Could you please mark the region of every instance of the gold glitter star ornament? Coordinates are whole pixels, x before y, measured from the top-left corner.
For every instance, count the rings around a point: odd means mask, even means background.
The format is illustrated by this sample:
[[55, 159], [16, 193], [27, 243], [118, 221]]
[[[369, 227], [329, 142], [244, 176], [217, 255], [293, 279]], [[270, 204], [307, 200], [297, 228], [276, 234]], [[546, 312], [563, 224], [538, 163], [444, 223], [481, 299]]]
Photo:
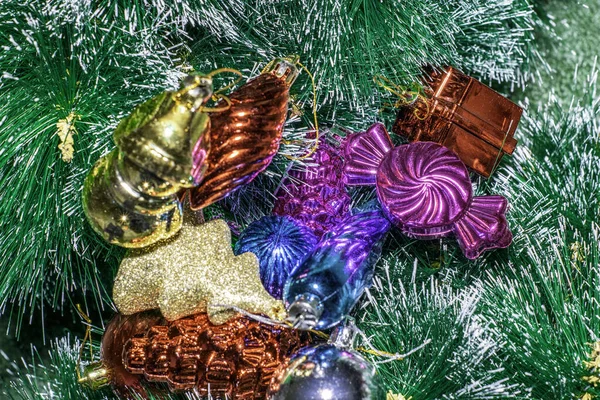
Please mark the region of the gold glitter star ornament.
[[260, 280], [258, 259], [253, 253], [246, 253], [235, 256], [232, 250], [230, 229], [224, 220], [215, 220], [202, 224], [191, 222], [191, 218], [185, 218], [180, 232], [174, 237], [142, 249], [132, 249], [121, 263], [113, 291], [114, 302], [122, 314], [129, 315], [146, 310], [159, 308], [165, 318], [171, 321], [201, 312], [206, 312], [212, 323], [221, 324], [236, 316], [236, 312], [224, 306], [234, 306], [254, 314], [263, 314], [275, 320], [283, 321], [285, 317], [284, 305], [272, 297], [264, 288]]

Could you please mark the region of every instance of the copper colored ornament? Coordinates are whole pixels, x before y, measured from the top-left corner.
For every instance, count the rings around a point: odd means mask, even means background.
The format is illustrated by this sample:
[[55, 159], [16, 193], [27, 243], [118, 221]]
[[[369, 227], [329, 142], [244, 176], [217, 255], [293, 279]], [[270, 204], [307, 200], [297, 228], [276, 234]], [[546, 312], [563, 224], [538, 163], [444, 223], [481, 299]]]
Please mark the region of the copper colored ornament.
[[509, 100], [475, 79], [451, 67], [430, 73], [424, 79], [426, 101], [416, 101], [412, 106], [401, 108], [393, 128], [394, 133], [407, 137], [409, 141], [428, 141], [440, 144], [454, 151], [469, 168], [485, 177], [489, 177], [500, 161], [504, 154], [512, 154], [517, 143], [513, 136], [520, 120], [523, 109]]
[[284, 369], [293, 353], [312, 342], [307, 334], [290, 329], [263, 324], [245, 317], [238, 317], [222, 325], [212, 325], [204, 313], [171, 322], [167, 321], [152, 311], [128, 316], [118, 315], [110, 322], [102, 342], [102, 360], [110, 375], [110, 380], [115, 390], [127, 397], [127, 390], [132, 389], [143, 396], [147, 395], [141, 383], [165, 382], [172, 391], [195, 390], [201, 395], [219, 399], [223, 398], [241, 400], [264, 399], [272, 379]]
[[[211, 114], [211, 124], [210, 137], [211, 149], [207, 159], [208, 165], [207, 171], [201, 184], [190, 190], [191, 205], [194, 210], [203, 208], [225, 197], [240, 186], [250, 182], [267, 167], [278, 150], [287, 113], [289, 97], [289, 88], [298, 74], [298, 70], [292, 63], [282, 59], [272, 63], [273, 67], [230, 94], [231, 105], [227, 110]], [[217, 106], [227, 106], [224, 101]]]

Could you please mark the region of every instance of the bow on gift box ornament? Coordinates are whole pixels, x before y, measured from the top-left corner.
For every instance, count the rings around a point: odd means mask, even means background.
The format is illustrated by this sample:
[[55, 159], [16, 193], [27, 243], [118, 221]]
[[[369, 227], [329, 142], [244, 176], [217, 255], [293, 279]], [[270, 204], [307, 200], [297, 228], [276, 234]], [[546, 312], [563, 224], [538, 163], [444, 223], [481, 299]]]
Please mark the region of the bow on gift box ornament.
[[392, 131], [397, 134], [405, 137], [410, 141], [431, 141], [442, 145], [455, 152], [468, 168], [485, 177], [489, 177], [499, 163], [504, 154], [512, 154], [517, 143], [513, 136], [519, 123], [523, 109], [506, 98], [480, 82], [452, 67], [448, 67], [442, 70], [431, 71], [423, 77], [424, 96], [406, 106], [399, 109]]
[[394, 147], [385, 127], [379, 123], [370, 127], [367, 131], [349, 135], [344, 148], [345, 157], [344, 178], [347, 185], [375, 185], [380, 203], [387, 217], [407, 235], [419, 239], [428, 239], [454, 235], [467, 258], [476, 259], [484, 250], [507, 247], [511, 243], [512, 237], [505, 216], [507, 201], [503, 196], [473, 196], [468, 170], [455, 153], [438, 144], [430, 142], [417, 142]]

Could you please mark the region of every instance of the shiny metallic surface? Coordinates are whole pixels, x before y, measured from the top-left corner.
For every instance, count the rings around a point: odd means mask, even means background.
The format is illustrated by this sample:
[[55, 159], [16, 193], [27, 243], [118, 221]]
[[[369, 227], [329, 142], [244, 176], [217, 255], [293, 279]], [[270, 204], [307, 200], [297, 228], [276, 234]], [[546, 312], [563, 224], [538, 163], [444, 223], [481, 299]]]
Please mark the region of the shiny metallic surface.
[[[380, 211], [370, 211], [348, 217], [341, 223], [325, 235], [311, 254], [290, 277], [284, 291], [284, 300], [289, 314], [288, 319], [293, 325], [306, 328], [307, 322], [314, 318], [313, 309], [322, 309], [322, 313], [316, 315], [317, 321], [313, 328], [321, 330], [330, 328], [338, 324], [351, 310], [367, 287], [371, 285], [375, 264], [380, 256], [384, 238], [390, 228], [390, 224]], [[299, 299], [310, 299], [319, 306], [308, 308], [306, 314], [297, 311]], [[291, 319], [293, 310], [295, 318]]]
[[387, 217], [407, 235], [421, 239], [429, 239], [455, 235], [466, 257], [472, 259], [478, 257], [484, 250], [507, 247], [511, 243], [512, 237], [505, 216], [507, 205], [506, 199], [501, 196], [491, 196], [473, 197], [468, 171], [455, 153], [440, 145], [430, 142], [411, 143], [394, 148], [385, 127], [381, 124], [375, 124], [365, 132], [350, 134], [345, 144], [345, 181], [351, 185], [375, 185], [382, 208]]
[[[176, 233], [180, 229], [182, 222], [182, 210], [176, 194], [168, 194], [173, 186], [149, 173], [145, 175], [134, 164], [123, 158], [116, 148], [97, 162], [85, 179], [83, 191], [83, 208], [86, 216], [92, 228], [108, 242], [124, 247], [133, 248], [144, 247], [169, 237]], [[149, 192], [164, 192], [165, 196], [154, 196], [144, 193], [142, 188], [147, 184]]]
[[375, 368], [359, 354], [353, 350], [340, 348], [330, 344], [303, 349], [290, 360], [289, 366], [272, 387], [268, 399], [274, 400], [380, 400], [375, 375]]
[[110, 377], [110, 383], [115, 391], [123, 398], [128, 399], [132, 398], [131, 390], [141, 394], [145, 394], [142, 383], [142, 377], [128, 372], [123, 363], [123, 351], [126, 344], [131, 338], [142, 336], [154, 325], [164, 320], [158, 312], [146, 312], [137, 314], [130, 316], [125, 316], [121, 314], [116, 314], [107, 326], [102, 338], [101, 347], [101, 362]]
[[438, 143], [454, 151], [469, 168], [485, 177], [489, 177], [500, 161], [504, 154], [512, 154], [518, 142], [513, 137], [521, 117], [523, 109], [475, 79], [466, 75], [451, 66], [441, 71], [431, 71], [424, 79], [426, 101], [418, 101], [411, 106], [400, 109], [393, 129], [394, 133], [407, 137], [411, 141], [429, 141]]
[[[126, 317], [118, 317], [109, 326], [102, 343], [118, 343], [122, 345], [111, 348], [111, 352], [120, 356], [121, 366], [111, 366], [118, 374], [151, 382], [166, 382], [172, 390], [194, 390], [202, 396], [210, 395], [215, 399], [254, 400], [264, 398], [274, 376], [279, 375], [293, 354], [303, 347], [311, 343], [310, 336], [295, 330], [263, 324], [244, 317], [238, 317], [222, 325], [212, 325], [206, 314], [201, 313], [171, 322], [158, 318], [153, 313], [144, 313]], [[145, 329], [137, 330], [118, 328], [130, 326], [130, 322]], [[138, 384], [135, 389], [139, 392]]]
[[121, 121], [114, 134], [114, 138], [117, 148], [97, 162], [86, 178], [83, 191], [83, 207], [87, 218], [94, 230], [110, 243], [129, 248], [144, 247], [174, 235], [181, 228], [182, 212], [176, 193], [182, 188], [190, 187], [199, 183], [204, 174], [209, 146], [209, 136], [210, 120], [207, 114], [197, 110], [212, 95], [212, 80], [201, 76], [192, 76], [179, 92], [165, 92], [135, 108], [129, 116]]
[[210, 144], [209, 130], [210, 126], [210, 119], [207, 114], [197, 109], [212, 96], [212, 80], [192, 75], [178, 92], [165, 92], [139, 106], [125, 119], [119, 125], [115, 131], [114, 138], [117, 148], [142, 169], [149, 171], [160, 178], [180, 188], [192, 187], [201, 182], [206, 166], [205, 162]]
[[109, 370], [105, 366], [102, 362], [95, 362], [90, 364], [85, 367], [81, 378], [78, 379], [78, 383], [90, 389], [95, 390], [99, 389], [106, 386], [110, 384], [111, 374]]
[[260, 277], [264, 287], [274, 298], [281, 299], [284, 286], [289, 276], [310, 253], [317, 243], [317, 238], [309, 228], [289, 217], [279, 216], [266, 216], [249, 225], [240, 236], [235, 246], [235, 251], [237, 255], [247, 252], [251, 252], [257, 256], [260, 266]]
[[454, 153], [442, 146], [429, 142], [422, 142], [397, 147], [386, 154], [377, 172], [377, 193], [386, 213], [393, 223], [399, 226], [407, 233], [416, 237], [433, 238], [451, 231], [454, 223], [462, 217], [472, 199], [472, 188], [467, 169]]
[[287, 308], [288, 315], [287, 320], [295, 329], [306, 330], [311, 330], [315, 328], [323, 313], [323, 304], [320, 298], [311, 294], [301, 294], [296, 297], [293, 302], [291, 302]]
[[[280, 77], [270, 71], [262, 74], [239, 88], [230, 95], [231, 105], [227, 110], [211, 114], [210, 141], [211, 145], [207, 160], [208, 167], [202, 183], [197, 187], [190, 189], [190, 198], [193, 210], [203, 208], [225, 197], [240, 186], [250, 182], [269, 165], [273, 157], [278, 151], [282, 135], [283, 127], [286, 118], [289, 98], [289, 85], [286, 79], [291, 75], [297, 75], [297, 70], [292, 64], [286, 65], [290, 70], [287, 75]], [[216, 106], [224, 106], [227, 104], [223, 101]]]
[[306, 161], [306, 166], [302, 169], [293, 169], [289, 171], [289, 176], [276, 194], [277, 198], [273, 211], [276, 215], [287, 215], [302, 223], [311, 229], [319, 239], [334, 226], [341, 222], [349, 213], [351, 199], [346, 190], [343, 180], [343, 168], [344, 164], [340, 148], [328, 143], [324, 136], [322, 136], [317, 149]]

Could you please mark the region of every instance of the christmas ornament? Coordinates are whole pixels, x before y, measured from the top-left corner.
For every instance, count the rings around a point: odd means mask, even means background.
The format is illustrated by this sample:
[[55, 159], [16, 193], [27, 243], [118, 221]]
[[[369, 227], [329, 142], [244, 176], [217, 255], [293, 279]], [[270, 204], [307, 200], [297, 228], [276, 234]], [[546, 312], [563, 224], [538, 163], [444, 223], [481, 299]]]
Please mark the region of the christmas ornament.
[[356, 303], [366, 287], [370, 286], [374, 270], [374, 266], [380, 255], [384, 238], [391, 225], [380, 211], [371, 211], [348, 217], [324, 236], [310, 256], [291, 274], [285, 287], [284, 296], [289, 321], [297, 329], [327, 329], [339, 323], [350, 311]]
[[507, 200], [501, 196], [487, 196], [473, 197], [471, 184], [466, 167], [452, 151], [440, 145], [429, 142], [420, 142], [394, 147], [383, 124], [375, 124], [365, 132], [350, 135], [345, 144], [345, 180], [348, 185], [376, 185], [379, 200], [387, 217], [405, 233], [414, 238], [425, 239], [441, 237], [454, 233], [462, 250], [467, 258], [474, 259], [487, 249], [507, 247], [513, 239], [504, 215], [507, 208]]
[[269, 295], [260, 281], [258, 260], [254, 254], [248, 252], [235, 257], [231, 245], [231, 233], [226, 223], [222, 220], [215, 220], [202, 224], [195, 224], [192, 217], [186, 219], [178, 235], [165, 241], [145, 248], [130, 251], [120, 265], [113, 291], [113, 299], [120, 312], [127, 315], [146, 310], [159, 308], [167, 320], [174, 320], [200, 312], [207, 312], [212, 323], [223, 323], [237, 314], [228, 306], [234, 306], [252, 313], [264, 314], [274, 319], [283, 320], [285, 313], [282, 303]]
[[210, 74], [189, 76], [183, 83], [181, 90], [175, 92], [167, 91], [135, 108], [133, 112], [119, 124], [113, 135], [117, 148], [97, 162], [86, 178], [83, 191], [83, 207], [87, 218], [94, 230], [110, 243], [131, 248], [143, 247], [171, 236], [180, 229], [182, 221], [182, 209], [176, 194], [182, 188], [191, 187], [199, 183], [204, 174], [206, 157], [209, 147], [210, 120], [207, 114], [201, 111], [201, 106], [212, 96], [212, 80]]
[[323, 136], [319, 141], [318, 148], [311, 157], [306, 160], [306, 167], [300, 170], [292, 170], [278, 193], [273, 212], [279, 215], [287, 215], [301, 222], [313, 230], [319, 239], [330, 229], [339, 223], [348, 215], [351, 201], [343, 181], [343, 159], [339, 148], [328, 143]]
[[[221, 325], [213, 325], [206, 314], [201, 313], [171, 322], [167, 321], [156, 312], [146, 312], [129, 316], [117, 315], [110, 323], [102, 340], [102, 361], [91, 365], [86, 369], [82, 383], [95, 388], [110, 383], [118, 393], [128, 398], [132, 398], [131, 389], [146, 398], [147, 393], [141, 385], [153, 387], [147, 383], [166, 382], [171, 391], [194, 390], [201, 396], [242, 400], [263, 399], [272, 380], [285, 366], [293, 353], [311, 343], [309, 335], [287, 328], [264, 324], [245, 317], [237, 317]], [[100, 376], [102, 385], [91, 385], [99, 380]]]
[[352, 349], [354, 334], [347, 326], [333, 333], [328, 344], [305, 348], [293, 357], [288, 366], [273, 383], [269, 392], [269, 400], [377, 400], [381, 399], [379, 388], [376, 382], [375, 367]]
[[438, 143], [454, 151], [468, 167], [485, 177], [489, 177], [505, 153], [512, 154], [516, 146], [517, 142], [513, 137], [523, 112], [522, 108], [478, 81], [451, 67], [441, 71], [433, 71], [424, 78], [425, 92], [425, 101], [417, 101], [410, 106], [400, 109], [393, 129], [394, 133], [407, 137], [409, 141], [429, 141]]
[[131, 394], [130, 389], [143, 394], [141, 382], [142, 377], [129, 373], [123, 364], [123, 350], [127, 342], [132, 338], [142, 336], [153, 326], [164, 322], [164, 318], [157, 312], [146, 312], [127, 316], [117, 314], [107, 326], [101, 341], [101, 361], [89, 364], [85, 369], [79, 383], [92, 389], [98, 389], [110, 384], [123, 396], [129, 398]]
[[225, 197], [241, 185], [249, 183], [269, 165], [279, 146], [286, 117], [289, 98], [289, 89], [299, 72], [292, 62], [285, 59], [277, 59], [260, 75], [233, 92], [230, 96], [231, 105], [227, 110], [212, 114], [210, 135], [211, 149], [207, 160], [208, 168], [202, 184], [190, 191], [192, 208], [197, 209], [203, 208]]
[[251, 252], [257, 256], [260, 264], [260, 277], [265, 288], [274, 298], [281, 299], [285, 282], [290, 274], [307, 256], [317, 243], [317, 239], [310, 229], [288, 217], [274, 216], [267, 216], [250, 224], [240, 237], [235, 248], [236, 254]]

